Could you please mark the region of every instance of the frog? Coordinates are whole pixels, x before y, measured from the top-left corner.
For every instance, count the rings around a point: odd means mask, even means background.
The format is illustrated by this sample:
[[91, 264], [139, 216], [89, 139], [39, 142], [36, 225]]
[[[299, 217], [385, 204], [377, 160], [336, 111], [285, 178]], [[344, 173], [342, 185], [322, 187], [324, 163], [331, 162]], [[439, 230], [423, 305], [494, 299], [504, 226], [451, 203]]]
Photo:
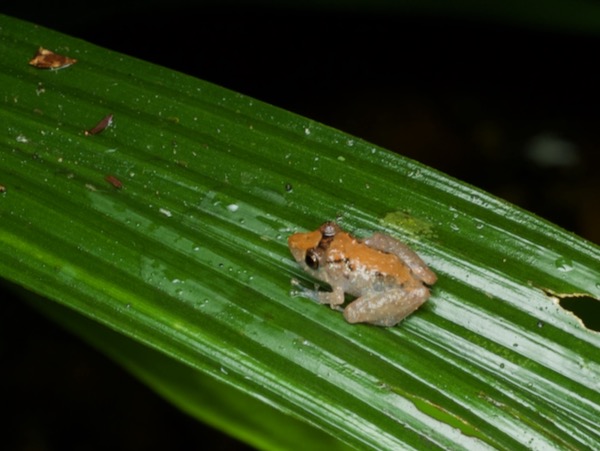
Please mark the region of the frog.
[[[382, 232], [377, 232], [364, 239], [357, 238], [345, 231], [335, 221], [327, 221], [314, 231], [294, 233], [288, 237], [288, 246], [294, 259], [308, 273], [319, 281], [330, 285], [331, 291], [312, 290], [303, 287], [295, 280], [291, 281], [302, 290], [295, 293], [323, 304], [329, 304], [332, 309], [342, 311], [346, 321], [353, 324], [363, 323], [386, 327], [394, 326], [419, 308], [430, 296], [430, 288], [437, 280], [437, 276], [407, 244]], [[356, 297], [343, 309], [346, 294]]]

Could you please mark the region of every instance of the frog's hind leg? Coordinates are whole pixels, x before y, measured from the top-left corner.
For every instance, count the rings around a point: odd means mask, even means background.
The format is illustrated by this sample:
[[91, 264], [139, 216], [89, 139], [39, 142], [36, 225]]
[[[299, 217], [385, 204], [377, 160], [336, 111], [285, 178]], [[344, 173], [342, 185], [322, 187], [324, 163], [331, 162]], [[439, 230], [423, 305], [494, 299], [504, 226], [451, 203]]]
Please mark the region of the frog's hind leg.
[[429, 285], [433, 285], [437, 279], [436, 275], [432, 272], [418, 254], [407, 245], [400, 241], [387, 235], [380, 233], [375, 233], [372, 237], [365, 239], [364, 243], [369, 246], [380, 251], [393, 254], [400, 258], [412, 271], [419, 279]]
[[429, 296], [429, 290], [425, 287], [419, 287], [408, 292], [402, 288], [392, 289], [382, 292], [369, 293], [358, 298], [347, 306], [344, 310], [344, 316], [349, 323], [368, 323], [376, 325], [389, 327], [395, 325], [420, 307]]

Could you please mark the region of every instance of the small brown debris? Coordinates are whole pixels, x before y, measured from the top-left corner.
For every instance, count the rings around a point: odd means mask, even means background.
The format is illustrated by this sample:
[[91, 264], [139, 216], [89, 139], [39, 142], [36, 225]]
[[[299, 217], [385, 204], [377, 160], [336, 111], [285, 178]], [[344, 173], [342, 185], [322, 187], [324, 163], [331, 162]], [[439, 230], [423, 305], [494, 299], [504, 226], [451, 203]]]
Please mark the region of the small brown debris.
[[112, 124], [113, 118], [113, 114], [110, 114], [106, 116], [92, 128], [84, 132], [85, 136], [95, 135], [100, 133]]
[[5, 186], [1, 184], [0, 185], [0, 194], [5, 193], [7, 191], [6, 186]]
[[29, 61], [29, 64], [37, 68], [44, 69], [58, 70], [69, 66], [77, 62], [77, 60], [63, 55], [57, 54], [47, 49], [40, 47], [37, 52], [35, 56]]
[[119, 179], [112, 175], [106, 175], [105, 178], [106, 181], [112, 185], [117, 189], [121, 189], [123, 186], [122, 182]]

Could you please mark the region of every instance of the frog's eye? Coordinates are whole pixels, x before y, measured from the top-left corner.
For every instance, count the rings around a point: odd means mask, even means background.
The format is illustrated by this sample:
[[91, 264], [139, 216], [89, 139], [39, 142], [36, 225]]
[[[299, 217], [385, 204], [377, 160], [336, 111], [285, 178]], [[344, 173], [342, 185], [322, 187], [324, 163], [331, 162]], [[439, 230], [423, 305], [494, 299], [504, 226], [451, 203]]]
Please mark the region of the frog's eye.
[[318, 252], [316, 249], [312, 249], [307, 252], [305, 259], [305, 262], [309, 268], [313, 269], [314, 270], [318, 269], [320, 257]]

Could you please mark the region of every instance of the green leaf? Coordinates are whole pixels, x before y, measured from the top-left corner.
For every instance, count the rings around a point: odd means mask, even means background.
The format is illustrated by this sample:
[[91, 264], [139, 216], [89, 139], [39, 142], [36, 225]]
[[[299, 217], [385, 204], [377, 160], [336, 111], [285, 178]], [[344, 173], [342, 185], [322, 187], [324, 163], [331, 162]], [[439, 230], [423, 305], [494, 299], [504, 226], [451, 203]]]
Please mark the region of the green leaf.
[[[1, 183], [6, 191], [0, 197], [0, 267], [3, 277], [45, 297], [37, 306], [99, 347], [184, 410], [263, 449], [316, 448], [396, 449], [401, 448], [593, 449], [600, 439], [596, 421], [600, 414], [600, 338], [558, 305], [557, 295], [600, 297], [599, 248], [511, 205], [417, 163], [317, 123], [210, 84], [13, 19], [0, 16], [0, 83], [3, 87], [0, 138]], [[289, 255], [285, 240], [293, 231], [311, 229], [333, 217], [358, 237], [380, 229], [411, 244], [440, 277], [427, 304], [397, 327], [389, 328], [347, 324], [340, 313], [290, 294], [292, 277], [311, 284]], [[27, 64], [39, 45], [79, 60], [75, 65], [57, 71], [39, 70]], [[84, 134], [110, 113], [114, 122], [99, 134]]]

